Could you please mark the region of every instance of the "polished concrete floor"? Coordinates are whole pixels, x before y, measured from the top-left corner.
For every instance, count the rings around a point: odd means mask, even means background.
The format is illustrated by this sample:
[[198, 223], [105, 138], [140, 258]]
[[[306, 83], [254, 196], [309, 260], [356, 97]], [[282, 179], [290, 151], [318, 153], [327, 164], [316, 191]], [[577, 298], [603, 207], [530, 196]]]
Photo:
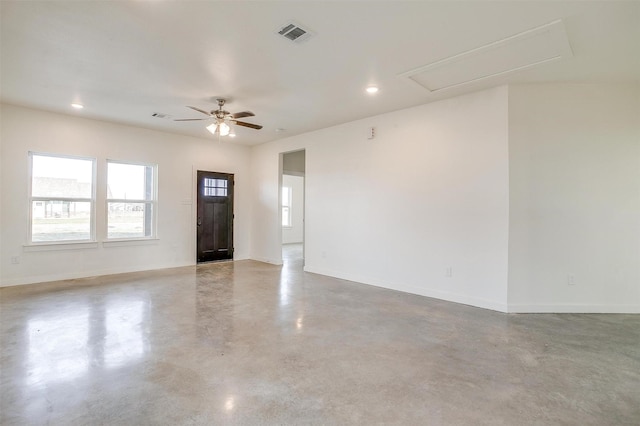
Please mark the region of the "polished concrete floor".
[[512, 425], [640, 425], [640, 315], [508, 315], [302, 272], [299, 246], [289, 246], [283, 268], [248, 260], [1, 289], [1, 424], [141, 425], [146, 424], [200, 424], [287, 425], [291, 424]]

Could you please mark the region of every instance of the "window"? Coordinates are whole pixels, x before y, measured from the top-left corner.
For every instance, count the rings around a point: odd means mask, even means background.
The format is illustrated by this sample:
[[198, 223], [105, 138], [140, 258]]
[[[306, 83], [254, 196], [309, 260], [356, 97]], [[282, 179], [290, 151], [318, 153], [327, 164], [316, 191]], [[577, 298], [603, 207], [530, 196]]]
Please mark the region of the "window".
[[95, 159], [29, 153], [31, 176], [30, 213], [30, 242], [35, 243], [79, 241], [94, 241], [95, 221], [94, 217], [95, 193], [94, 183]]
[[291, 199], [292, 191], [291, 187], [282, 186], [282, 227], [292, 227], [291, 212]]
[[227, 187], [228, 183], [227, 179], [204, 178], [204, 191], [203, 196], [227, 196]]
[[151, 165], [125, 163], [112, 161], [107, 161], [107, 239], [150, 238], [155, 237], [156, 187], [156, 167]]

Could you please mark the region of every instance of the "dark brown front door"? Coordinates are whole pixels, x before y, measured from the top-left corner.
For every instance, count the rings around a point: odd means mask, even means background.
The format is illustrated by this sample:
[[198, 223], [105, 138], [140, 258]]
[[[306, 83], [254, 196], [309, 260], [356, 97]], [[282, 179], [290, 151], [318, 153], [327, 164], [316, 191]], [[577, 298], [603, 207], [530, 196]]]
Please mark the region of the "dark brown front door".
[[232, 174], [198, 171], [197, 176], [198, 187], [197, 206], [197, 262], [206, 262], [233, 258], [233, 198], [234, 178]]

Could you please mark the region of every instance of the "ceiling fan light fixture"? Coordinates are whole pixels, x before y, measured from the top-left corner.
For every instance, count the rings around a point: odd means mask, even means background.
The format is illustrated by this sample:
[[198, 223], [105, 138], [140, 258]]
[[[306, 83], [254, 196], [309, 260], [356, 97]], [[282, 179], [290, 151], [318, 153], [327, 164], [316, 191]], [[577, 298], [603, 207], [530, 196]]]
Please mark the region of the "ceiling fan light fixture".
[[[240, 126], [260, 130], [263, 126], [238, 120], [238, 118], [248, 117], [252, 117], [256, 114], [250, 111], [241, 111], [233, 114], [223, 109], [226, 100], [221, 98], [217, 99], [219, 108], [209, 112], [199, 108], [191, 106], [186, 106], [189, 108], [207, 116], [207, 118], [174, 119], [174, 121], [199, 121], [206, 120], [211, 123], [205, 127], [209, 132], [219, 137], [226, 136], [235, 137], [235, 127]], [[158, 117], [162, 115], [154, 112], [153, 116]]]
[[213, 134], [215, 134], [217, 129], [218, 125], [217, 123], [213, 123], [205, 128]]
[[230, 127], [227, 123], [223, 122], [219, 124], [219, 131], [221, 136], [225, 136], [229, 135], [230, 131]]

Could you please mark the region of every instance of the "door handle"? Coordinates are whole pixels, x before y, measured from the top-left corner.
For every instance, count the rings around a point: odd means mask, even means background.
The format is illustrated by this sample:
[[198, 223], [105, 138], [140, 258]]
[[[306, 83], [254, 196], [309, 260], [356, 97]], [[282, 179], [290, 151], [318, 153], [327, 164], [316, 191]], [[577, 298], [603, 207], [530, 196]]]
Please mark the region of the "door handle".
[[199, 226], [203, 225], [202, 224], [201, 218], [199, 217], [198, 216], [197, 225]]

